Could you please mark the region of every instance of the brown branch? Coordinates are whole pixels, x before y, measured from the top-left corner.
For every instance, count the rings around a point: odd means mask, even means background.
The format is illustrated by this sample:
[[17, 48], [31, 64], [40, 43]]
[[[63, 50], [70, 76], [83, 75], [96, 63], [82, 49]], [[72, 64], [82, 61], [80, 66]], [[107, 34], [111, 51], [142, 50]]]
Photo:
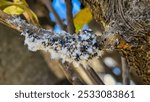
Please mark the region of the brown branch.
[[60, 27], [62, 30], [66, 31], [66, 28], [59, 16], [56, 12], [54, 8], [52, 6], [52, 0], [41, 0], [42, 3], [48, 8], [49, 12], [50, 12], [54, 15], [56, 22]]
[[127, 62], [125, 58], [123, 57], [121, 57], [122, 67], [122, 83], [125, 85], [129, 85], [130, 84], [129, 75]]
[[[29, 32], [30, 30], [38, 35], [38, 33], [42, 34], [42, 32], [39, 32], [45, 30], [41, 28], [41, 29], [35, 26], [34, 26], [31, 24], [26, 23], [24, 20], [20, 21], [18, 21], [18, 18], [16, 21], [15, 17], [10, 16], [4, 13], [5, 12], [0, 12], [0, 17], [5, 20], [11, 20], [16, 22], [6, 22], [10, 24], [8, 25], [11, 25], [17, 28], [23, 32], [26, 30], [24, 29], [28, 29]], [[80, 76], [75, 70], [74, 66], [72, 65], [70, 64], [72, 63], [65, 62], [67, 63], [63, 64], [64, 68], [63, 66], [63, 71], [64, 71], [68, 79], [71, 80], [72, 83], [75, 84], [84, 84], [84, 82]], [[97, 75], [94, 71], [94, 69], [93, 71], [90, 67], [86, 69], [87, 68], [85, 68], [88, 73], [88, 74], [91, 78], [95, 84], [102, 84], [104, 83], [100, 83], [98, 77], [95, 75]], [[53, 32], [48, 32], [51, 34], [53, 34]], [[37, 38], [36, 36], [35, 40]], [[45, 33], [44, 31], [43, 33]]]
[[64, 72], [68, 80], [74, 85], [82, 85], [86, 83], [84, 82], [83, 81], [78, 74], [74, 69], [75, 69], [73, 65], [68, 63], [69, 62], [66, 62], [62, 64], [63, 68], [63, 72]]
[[0, 18], [4, 20], [9, 18], [10, 16], [2, 11], [1, 9], [0, 12]]
[[[43, 51], [41, 51], [41, 53], [44, 58], [50, 69], [51, 70], [54, 72], [55, 76], [59, 79], [64, 79], [65, 77], [64, 73], [62, 72], [61, 74], [62, 69], [61, 71], [62, 67], [59, 62], [55, 61], [50, 59], [50, 54], [47, 53]], [[18, 29], [18, 27], [11, 24], [8, 24], [6, 21], [7, 18], [8, 20], [11, 16], [7, 14], [0, 10], [0, 23], [4, 24], [4, 25], [16, 30], [20, 32], [22, 32], [23, 29]], [[53, 63], [54, 65], [54, 63], [58, 65], [57, 67], [52, 65]], [[56, 71], [57, 69], [57, 73]]]
[[86, 73], [88, 77], [91, 81], [93, 85], [104, 85], [104, 83], [94, 70], [91, 66], [87, 65], [86, 68], [82, 65], [80, 65], [82, 68]]
[[94, 70], [93, 68], [88, 65], [86, 69], [91, 77], [92, 77], [97, 85], [105, 85], [103, 81], [102, 80]]
[[67, 27], [68, 31], [70, 34], [74, 34], [75, 32], [75, 27], [73, 21], [72, 7], [72, 3], [71, 0], [65, 0], [66, 4], [66, 10], [67, 8], [66, 12], [67, 18], [67, 22], [68, 26]]
[[[85, 83], [81, 82], [77, 74], [73, 69], [71, 65], [70, 65], [66, 62], [66, 63], [61, 65], [64, 67], [61, 67], [66, 76], [67, 76], [68, 80], [71, 80], [72, 84], [76, 84], [80, 85]], [[12, 16], [9, 15], [0, 10], [0, 19], [5, 21], [6, 20], [11, 18]], [[24, 26], [19, 25], [22, 26], [18, 29], [17, 30], [18, 26], [10, 23], [9, 24], [6, 22], [8, 27], [10, 27], [20, 32], [22, 32], [24, 28], [22, 27]], [[29, 30], [31, 28], [32, 30], [32, 27], [29, 27]], [[38, 29], [37, 27], [36, 30]]]
[[10, 28], [14, 29], [20, 32], [22, 31], [20, 29], [16, 29], [18, 28], [11, 24], [8, 24], [5, 20], [10, 18], [11, 16], [5, 13], [1, 10], [0, 11], [0, 23], [1, 23], [9, 27]]

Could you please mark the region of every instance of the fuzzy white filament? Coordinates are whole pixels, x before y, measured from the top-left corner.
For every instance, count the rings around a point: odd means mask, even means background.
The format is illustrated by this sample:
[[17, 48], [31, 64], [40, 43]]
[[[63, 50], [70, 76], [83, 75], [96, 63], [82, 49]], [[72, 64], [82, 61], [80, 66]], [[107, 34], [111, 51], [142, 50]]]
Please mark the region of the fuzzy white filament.
[[49, 30], [46, 30], [42, 28], [39, 28], [30, 24], [26, 23], [24, 19], [23, 21], [21, 18], [14, 16], [16, 17], [12, 17], [6, 21], [18, 27], [18, 29], [23, 31], [21, 35], [25, 36], [25, 44], [28, 45], [28, 49], [32, 51], [43, 50], [51, 53], [52, 58], [57, 59], [61, 59], [65, 61], [71, 61], [70, 59], [77, 61], [83, 60], [87, 60], [95, 56], [98, 56], [100, 46], [98, 42], [97, 41], [96, 36], [90, 29], [81, 31], [77, 34], [72, 35], [63, 31], [59, 33], [55, 33]]

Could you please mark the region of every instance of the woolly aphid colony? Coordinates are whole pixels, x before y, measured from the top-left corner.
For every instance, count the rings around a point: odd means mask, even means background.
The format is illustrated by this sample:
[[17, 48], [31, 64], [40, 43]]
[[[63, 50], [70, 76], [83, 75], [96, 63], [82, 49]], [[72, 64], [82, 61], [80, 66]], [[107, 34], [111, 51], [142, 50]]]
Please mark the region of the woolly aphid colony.
[[59, 33], [55, 33], [49, 30], [46, 30], [42, 28], [39, 28], [30, 24], [26, 23], [26, 21], [21, 19], [22, 18], [18, 17], [14, 16], [15, 17], [11, 17], [6, 21], [18, 27], [19, 28], [17, 29], [22, 31], [21, 35], [25, 36], [25, 44], [28, 45], [28, 49], [32, 51], [42, 50], [46, 51], [50, 53], [52, 58], [55, 59], [62, 59], [62, 61], [73, 62], [71, 61], [76, 61], [87, 60], [97, 56], [99, 56], [99, 50], [100, 46], [98, 42], [97, 41], [96, 36], [90, 29], [81, 31], [80, 30], [79, 34], [74, 34], [72, 35], [63, 31]]

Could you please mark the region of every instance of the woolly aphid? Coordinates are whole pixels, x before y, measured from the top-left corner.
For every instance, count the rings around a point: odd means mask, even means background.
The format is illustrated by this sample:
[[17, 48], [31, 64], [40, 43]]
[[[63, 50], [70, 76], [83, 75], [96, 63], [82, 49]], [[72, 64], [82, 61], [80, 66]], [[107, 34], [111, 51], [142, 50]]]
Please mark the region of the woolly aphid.
[[99, 50], [100, 46], [98, 42], [97, 41], [96, 36], [90, 29], [84, 30], [81, 31], [77, 34], [72, 35], [68, 33], [63, 31], [59, 33], [55, 33], [49, 30], [46, 30], [42, 28], [37, 27], [27, 23], [25, 22], [27, 21], [23, 20], [19, 17], [14, 16], [14, 17], [9, 18], [7, 21], [12, 24], [18, 27], [19, 28], [17, 29], [22, 31], [21, 35], [25, 36], [25, 42], [24, 40], [25, 45], [27, 45], [29, 50], [33, 51], [42, 50], [49, 52], [50, 52], [52, 58], [57, 59], [61, 59], [65, 61], [69, 61], [74, 60], [76, 61], [87, 60], [99, 55]]

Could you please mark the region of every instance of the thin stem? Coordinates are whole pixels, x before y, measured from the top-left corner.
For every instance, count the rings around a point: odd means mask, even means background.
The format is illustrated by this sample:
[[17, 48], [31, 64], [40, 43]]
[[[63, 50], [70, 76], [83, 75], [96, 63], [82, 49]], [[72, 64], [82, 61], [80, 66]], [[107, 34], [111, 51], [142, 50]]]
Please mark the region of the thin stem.
[[127, 62], [125, 58], [123, 57], [121, 57], [122, 67], [122, 81], [124, 85], [129, 85], [130, 84], [129, 75]]
[[105, 85], [103, 81], [102, 80], [94, 70], [93, 68], [88, 65], [87, 68], [87, 70], [92, 78], [95, 80], [96, 84], [101, 85]]
[[68, 62], [64, 62], [66, 63], [62, 64], [63, 68], [63, 70], [68, 80], [74, 85], [81, 85], [85, 84], [81, 79], [80, 77], [74, 69], [74, 66], [68, 63]]
[[66, 31], [66, 28], [59, 16], [55, 10], [52, 5], [52, 1], [50, 0], [41, 0], [42, 3], [48, 8], [49, 12], [50, 12], [54, 15], [56, 22], [60, 27], [62, 30]]
[[93, 68], [88, 65], [87, 64], [86, 68], [82, 65], [80, 65], [84, 70], [92, 82], [92, 84], [99, 85], [106, 85], [104, 83], [94, 70]]
[[66, 4], [67, 11], [66, 9], [67, 20], [68, 26], [67, 27], [68, 31], [70, 34], [74, 34], [75, 32], [75, 27], [73, 21], [72, 7], [72, 3], [71, 0], [65, 0]]

